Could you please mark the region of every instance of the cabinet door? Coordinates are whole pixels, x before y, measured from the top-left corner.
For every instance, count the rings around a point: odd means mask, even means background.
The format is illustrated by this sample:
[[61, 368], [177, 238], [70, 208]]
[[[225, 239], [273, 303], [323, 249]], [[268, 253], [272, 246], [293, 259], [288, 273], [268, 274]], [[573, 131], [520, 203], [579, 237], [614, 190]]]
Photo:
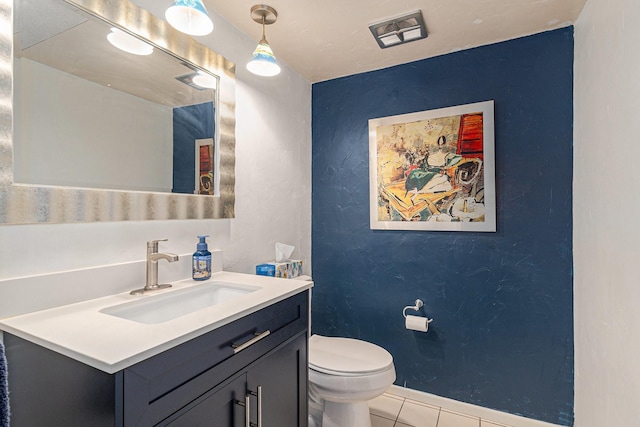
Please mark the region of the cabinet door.
[[251, 420], [252, 424], [258, 425], [258, 418], [261, 414], [262, 420], [261, 427], [306, 427], [308, 423], [308, 412], [307, 391], [308, 365], [306, 333], [303, 333], [259, 360], [257, 364], [252, 365], [247, 372], [247, 390], [251, 397]]
[[246, 424], [245, 408], [237, 403], [240, 402], [245, 402], [246, 379], [246, 375], [242, 374], [214, 389], [166, 420], [158, 424], [160, 426], [183, 427], [197, 427], [201, 426], [216, 427], [244, 427]]

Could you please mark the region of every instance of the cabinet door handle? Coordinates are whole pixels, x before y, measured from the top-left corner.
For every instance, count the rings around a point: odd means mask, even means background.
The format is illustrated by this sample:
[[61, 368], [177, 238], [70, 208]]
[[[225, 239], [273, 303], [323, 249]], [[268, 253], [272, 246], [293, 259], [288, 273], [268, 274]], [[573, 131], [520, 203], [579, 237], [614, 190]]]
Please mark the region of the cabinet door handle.
[[261, 340], [266, 337], [270, 334], [270, 330], [265, 330], [264, 332], [260, 333], [254, 333], [255, 337], [248, 341], [244, 343], [239, 345], [235, 344], [232, 344], [232, 346], [234, 353], [235, 354], [247, 348]]
[[258, 384], [257, 388], [257, 392], [249, 391], [247, 396], [256, 396], [257, 398], [257, 424], [255, 424], [251, 423], [251, 427], [262, 427], [262, 386]]
[[253, 423], [250, 423], [250, 395], [246, 393], [245, 397], [245, 401], [243, 402], [239, 400], [236, 400], [236, 404], [237, 404], [244, 407], [245, 409], [245, 427], [252, 427]]
[[259, 385], [257, 388], [257, 400], [258, 412], [258, 416], [257, 423], [258, 421], [257, 427], [262, 427], [262, 387]]

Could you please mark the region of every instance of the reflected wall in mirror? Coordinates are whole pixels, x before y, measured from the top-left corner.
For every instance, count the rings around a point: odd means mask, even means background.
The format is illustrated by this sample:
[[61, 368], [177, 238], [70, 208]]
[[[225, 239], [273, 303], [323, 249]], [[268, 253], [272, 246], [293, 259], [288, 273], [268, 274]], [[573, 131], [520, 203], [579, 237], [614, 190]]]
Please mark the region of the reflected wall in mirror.
[[[3, 138], [0, 143], [0, 223], [61, 222], [116, 220], [215, 218], [233, 218], [235, 152], [235, 84], [233, 64], [127, 0], [15, 0], [13, 75], [13, 139], [10, 124], [2, 117]], [[133, 34], [133, 41], [147, 50], [146, 55], [136, 55], [114, 47], [118, 39], [131, 39]], [[11, 100], [11, 88], [2, 79], [2, 100]], [[4, 53], [11, 39], [2, 42], [3, 62], [11, 63]], [[197, 197], [159, 192], [205, 194]], [[2, 0], [4, 9], [11, 9], [12, 3]]]

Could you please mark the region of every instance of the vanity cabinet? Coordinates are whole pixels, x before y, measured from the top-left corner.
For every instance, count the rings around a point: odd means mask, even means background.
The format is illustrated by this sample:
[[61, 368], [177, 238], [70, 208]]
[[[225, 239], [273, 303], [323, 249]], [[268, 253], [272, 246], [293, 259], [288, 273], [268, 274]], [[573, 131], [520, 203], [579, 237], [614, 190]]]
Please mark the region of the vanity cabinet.
[[53, 426], [198, 426], [243, 427], [253, 425], [264, 427], [301, 427], [307, 425], [307, 376], [308, 290], [248, 315], [113, 374], [109, 374], [13, 335], [5, 333], [12, 416], [11, 427], [44, 425]]

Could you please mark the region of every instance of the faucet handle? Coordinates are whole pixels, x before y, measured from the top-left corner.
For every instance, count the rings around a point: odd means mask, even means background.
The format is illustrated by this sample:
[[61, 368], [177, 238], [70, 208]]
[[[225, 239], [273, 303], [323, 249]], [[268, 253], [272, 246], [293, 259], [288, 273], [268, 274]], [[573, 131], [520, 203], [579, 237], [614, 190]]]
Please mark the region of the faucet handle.
[[164, 241], [168, 241], [167, 237], [166, 239], [162, 239], [147, 241], [147, 248], [152, 250], [152, 252], [157, 252], [158, 250], [158, 242]]

